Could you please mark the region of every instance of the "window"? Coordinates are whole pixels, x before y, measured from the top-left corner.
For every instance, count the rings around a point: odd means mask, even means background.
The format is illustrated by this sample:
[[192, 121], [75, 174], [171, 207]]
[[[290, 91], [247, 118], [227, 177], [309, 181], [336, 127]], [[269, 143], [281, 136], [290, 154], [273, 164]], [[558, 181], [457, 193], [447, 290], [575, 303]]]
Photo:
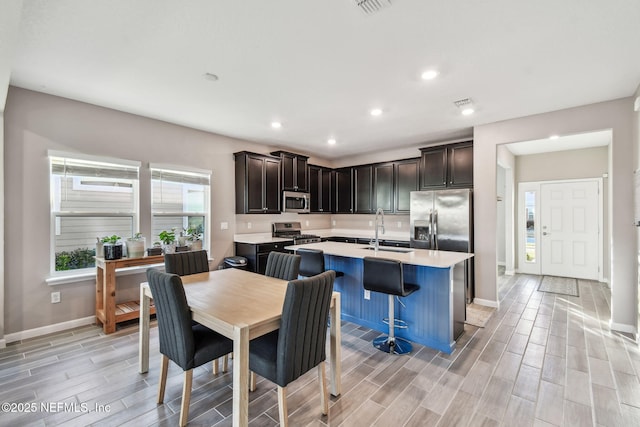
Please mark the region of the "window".
[[208, 233], [210, 209], [209, 197], [210, 191], [210, 171], [181, 170], [174, 167], [151, 164], [151, 184], [152, 242], [159, 241], [158, 235], [162, 231], [175, 229], [176, 237], [188, 229], [195, 229], [197, 234], [201, 235], [203, 239], [203, 248], [207, 247], [206, 237]]
[[115, 159], [111, 159], [50, 151], [51, 220], [52, 248], [51, 270], [54, 275], [60, 271], [94, 269], [95, 242], [101, 237], [115, 234], [124, 238], [133, 235], [138, 229], [139, 194], [138, 189], [139, 162]]

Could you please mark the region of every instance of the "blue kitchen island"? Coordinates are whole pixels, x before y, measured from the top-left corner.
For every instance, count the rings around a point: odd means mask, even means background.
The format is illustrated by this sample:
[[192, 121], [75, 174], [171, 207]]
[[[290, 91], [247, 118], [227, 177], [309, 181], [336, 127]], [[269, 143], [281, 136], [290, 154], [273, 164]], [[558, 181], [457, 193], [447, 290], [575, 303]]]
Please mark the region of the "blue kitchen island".
[[432, 250], [385, 247], [380, 247], [377, 251], [368, 245], [332, 242], [323, 242], [290, 246], [285, 248], [294, 251], [301, 248], [318, 249], [324, 251], [326, 269], [331, 269], [343, 272], [345, 276], [336, 278], [334, 290], [341, 292], [342, 319], [379, 331], [386, 334], [389, 326], [381, 320], [388, 316], [388, 299], [386, 295], [372, 292], [367, 300], [362, 283], [363, 267], [363, 257], [368, 256], [393, 259], [403, 262], [404, 282], [418, 284], [421, 288], [409, 296], [401, 299], [404, 306], [395, 300], [396, 317], [408, 323], [408, 329], [396, 329], [396, 336], [448, 353], [454, 350], [457, 337], [464, 331], [465, 311], [465, 284], [466, 264], [473, 254]]

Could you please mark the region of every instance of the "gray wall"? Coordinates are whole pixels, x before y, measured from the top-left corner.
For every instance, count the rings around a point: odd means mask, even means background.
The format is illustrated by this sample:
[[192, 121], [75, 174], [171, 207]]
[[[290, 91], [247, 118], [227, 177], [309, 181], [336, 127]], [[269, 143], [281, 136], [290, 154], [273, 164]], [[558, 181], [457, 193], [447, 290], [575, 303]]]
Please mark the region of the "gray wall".
[[497, 304], [495, 227], [496, 209], [496, 145], [547, 138], [549, 134], [567, 135], [612, 128], [613, 139], [609, 149], [609, 174], [608, 185], [610, 198], [609, 209], [609, 226], [611, 250], [610, 262], [612, 297], [612, 316], [611, 325], [614, 329], [635, 331], [637, 324], [637, 270], [635, 228], [633, 226], [633, 193], [634, 145], [638, 141], [633, 139], [633, 98], [625, 98], [479, 126], [474, 129], [474, 159], [475, 217], [476, 223], [486, 224], [482, 228], [476, 227], [475, 237], [476, 273], [476, 294], [479, 299]]

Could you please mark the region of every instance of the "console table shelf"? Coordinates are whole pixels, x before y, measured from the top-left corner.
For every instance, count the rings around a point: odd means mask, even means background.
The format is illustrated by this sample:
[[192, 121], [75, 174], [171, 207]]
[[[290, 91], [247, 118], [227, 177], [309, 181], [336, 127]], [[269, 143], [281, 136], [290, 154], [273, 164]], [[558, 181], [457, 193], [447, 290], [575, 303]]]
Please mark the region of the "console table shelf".
[[[156, 255], [137, 258], [123, 258], [116, 260], [106, 260], [100, 257], [96, 257], [96, 323], [103, 326], [103, 330], [106, 335], [115, 332], [117, 323], [139, 318], [139, 314], [140, 310], [139, 301], [129, 301], [116, 304], [116, 270], [118, 269], [143, 266], [147, 265], [160, 264], [164, 263], [164, 255]], [[155, 308], [151, 307], [151, 313], [155, 313]]]

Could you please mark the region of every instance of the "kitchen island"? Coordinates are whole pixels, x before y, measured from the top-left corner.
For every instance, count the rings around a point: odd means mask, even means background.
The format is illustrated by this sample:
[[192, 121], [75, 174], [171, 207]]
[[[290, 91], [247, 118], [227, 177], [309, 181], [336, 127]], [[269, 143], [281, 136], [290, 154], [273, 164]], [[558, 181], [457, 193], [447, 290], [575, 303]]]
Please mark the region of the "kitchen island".
[[300, 245], [295, 245], [284, 248], [293, 251], [301, 248], [318, 249], [324, 251], [326, 268], [343, 272], [344, 276], [336, 279], [334, 289], [341, 293], [343, 319], [387, 334], [388, 326], [381, 320], [388, 316], [388, 299], [386, 295], [373, 292], [366, 296], [362, 283], [363, 269], [363, 257], [368, 256], [393, 259], [403, 262], [404, 282], [418, 284], [421, 288], [409, 296], [401, 299], [403, 306], [396, 301], [396, 317], [408, 323], [408, 329], [396, 329], [396, 336], [448, 353], [454, 351], [456, 338], [464, 331], [465, 311], [465, 281], [466, 263], [474, 254], [445, 251], [381, 247], [376, 251], [371, 246], [359, 244], [332, 242], [323, 242]]

